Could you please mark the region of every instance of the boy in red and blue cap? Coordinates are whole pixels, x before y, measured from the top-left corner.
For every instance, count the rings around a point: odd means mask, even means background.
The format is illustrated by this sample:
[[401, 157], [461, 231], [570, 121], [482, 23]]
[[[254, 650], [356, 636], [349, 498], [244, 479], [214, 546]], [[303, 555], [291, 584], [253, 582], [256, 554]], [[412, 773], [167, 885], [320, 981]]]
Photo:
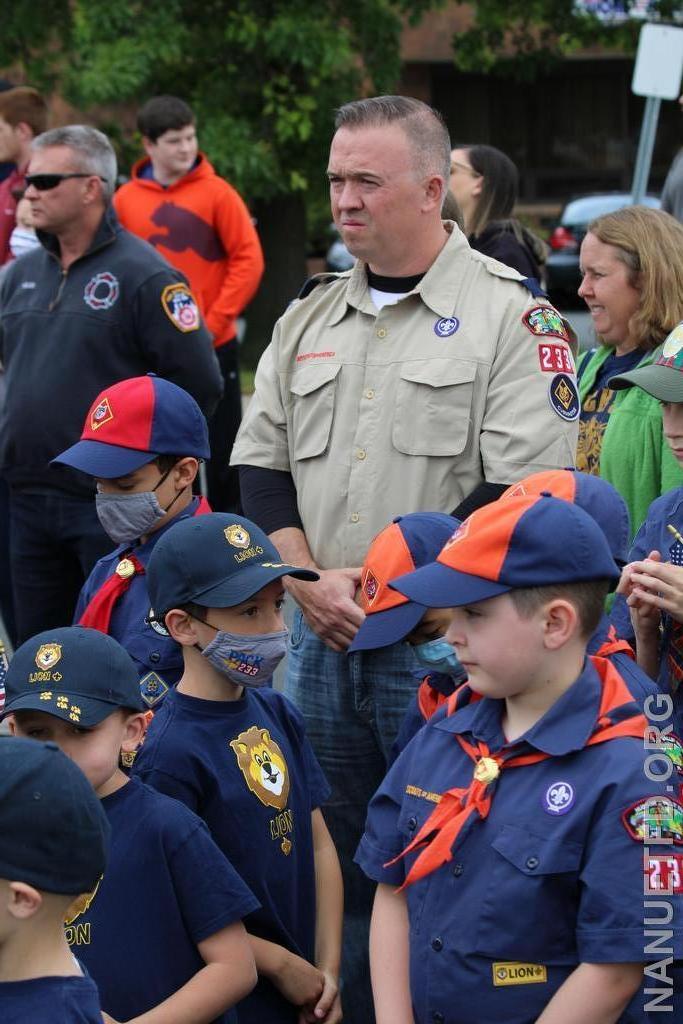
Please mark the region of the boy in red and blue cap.
[[93, 979], [85, 976], [69, 950], [64, 931], [64, 919], [76, 897], [95, 886], [105, 867], [110, 828], [99, 800], [81, 770], [53, 744], [1, 736], [0, 741], [0, 1020], [5, 1024], [103, 1024], [98, 991]]
[[210, 457], [207, 422], [194, 399], [180, 387], [153, 374], [117, 382], [97, 396], [88, 413], [80, 440], [53, 460], [89, 474], [97, 482], [96, 509], [103, 527], [118, 547], [97, 562], [81, 590], [73, 622], [112, 635], [128, 651], [138, 667], [141, 694], [148, 708], [155, 709], [182, 673], [182, 656], [162, 625], [152, 619], [145, 577], [146, 566], [159, 537], [179, 520], [211, 511], [206, 501], [191, 492], [200, 461]]
[[[134, 662], [115, 640], [97, 631], [77, 626], [43, 632], [25, 642], [15, 653], [8, 670], [6, 714], [13, 715], [9, 728], [21, 738], [53, 742], [82, 770], [99, 800], [112, 834], [107, 865], [77, 891], [86, 894], [73, 905], [64, 919], [67, 940], [98, 986], [106, 1020], [159, 1024], [236, 1023], [236, 1014], [229, 1008], [255, 984], [254, 960], [241, 919], [257, 908], [259, 903], [212, 840], [204, 823], [184, 805], [125, 775], [119, 767], [121, 755], [136, 750], [145, 723]], [[0, 1021], [6, 1023], [0, 1003]]]
[[416, 661], [422, 667], [415, 670], [417, 691], [405, 714], [391, 752], [390, 764], [421, 726], [467, 677], [453, 649], [444, 636], [450, 621], [450, 614], [444, 609], [430, 608], [413, 601], [389, 587], [389, 580], [434, 561], [444, 545], [460, 524], [460, 519], [441, 513], [418, 512], [397, 517], [375, 537], [366, 555], [361, 572], [360, 601], [365, 617], [347, 651], [374, 650], [404, 641], [411, 645]]
[[182, 649], [185, 668], [181, 679], [156, 714], [134, 766], [136, 775], [168, 795], [180, 799], [204, 818], [218, 846], [225, 852], [259, 900], [262, 907], [246, 920], [259, 975], [257, 987], [237, 1008], [240, 1024], [299, 1024], [313, 1020], [333, 1024], [342, 1019], [338, 988], [343, 893], [338, 858], [320, 809], [330, 791], [307, 738], [302, 719], [294, 705], [269, 685], [275, 668], [285, 654], [287, 642], [282, 613], [285, 575], [311, 582], [319, 579], [316, 572], [283, 563], [272, 541], [251, 521], [235, 516], [217, 513], [181, 522], [159, 540], [148, 565], [148, 586], [156, 614]]
[[[378, 1024], [479, 1024], [483, 1022], [581, 1024], [646, 1021], [642, 962], [661, 955], [646, 951], [648, 910], [644, 906], [644, 857], [666, 865], [683, 839], [683, 807], [665, 778], [647, 777], [644, 738], [647, 722], [615, 669], [603, 658], [586, 659], [586, 645], [601, 616], [606, 595], [620, 575], [603, 534], [590, 516], [575, 505], [546, 495], [509, 497], [478, 510], [456, 531], [435, 562], [391, 583], [413, 601], [453, 609], [448, 636], [467, 672], [473, 699], [449, 713], [436, 714], [404, 750], [372, 801], [356, 861], [378, 883], [371, 936], [371, 959]], [[683, 899], [668, 888], [673, 956], [683, 953]]]

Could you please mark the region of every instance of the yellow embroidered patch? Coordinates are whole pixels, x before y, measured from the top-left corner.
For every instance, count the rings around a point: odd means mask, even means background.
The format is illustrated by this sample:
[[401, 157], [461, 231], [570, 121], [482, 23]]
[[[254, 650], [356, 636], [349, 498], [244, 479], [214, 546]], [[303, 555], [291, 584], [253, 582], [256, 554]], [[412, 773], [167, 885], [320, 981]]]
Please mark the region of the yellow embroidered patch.
[[504, 986], [541, 983], [547, 983], [547, 968], [543, 965], [515, 962], [500, 962], [492, 964], [493, 986]]

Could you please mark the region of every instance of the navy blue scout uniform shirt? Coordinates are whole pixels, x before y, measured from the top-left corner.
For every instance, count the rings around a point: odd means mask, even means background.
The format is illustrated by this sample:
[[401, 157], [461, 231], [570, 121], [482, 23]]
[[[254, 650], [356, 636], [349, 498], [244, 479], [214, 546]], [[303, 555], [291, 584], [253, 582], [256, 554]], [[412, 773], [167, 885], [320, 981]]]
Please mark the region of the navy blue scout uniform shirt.
[[[501, 1022], [523, 1024], [534, 1021], [579, 962], [616, 963], [661, 959], [645, 954], [644, 919], [651, 914], [643, 907], [643, 843], [629, 832], [622, 814], [636, 827], [639, 803], [656, 793], [667, 796], [665, 783], [652, 783], [644, 773], [645, 752], [639, 739], [623, 738], [583, 748], [596, 723], [601, 695], [600, 679], [589, 661], [576, 682], [526, 735], [520, 753], [542, 751], [553, 756], [532, 765], [501, 770], [486, 819], [471, 818], [459, 835], [451, 861], [406, 889], [410, 921], [410, 984], [416, 1024]], [[455, 739], [455, 733], [486, 742], [494, 753], [507, 746], [501, 727], [502, 701], [482, 699], [447, 717], [439, 713], [424, 726], [396, 762], [370, 804], [365, 834], [355, 857], [369, 878], [394, 886], [401, 885], [415, 858], [415, 853], [386, 868], [385, 864], [402, 852], [433, 810], [439, 794], [453, 787], [468, 787], [473, 777], [473, 763]], [[683, 898], [666, 895], [673, 905], [676, 957], [683, 954]], [[619, 1020], [624, 1024], [646, 1021], [642, 989]], [[670, 858], [675, 847], [659, 843], [650, 850]], [[683, 817], [677, 817], [677, 844], [683, 840]]]
[[[66, 936], [74, 953], [98, 985], [102, 1008], [117, 1021], [126, 1021], [153, 1008], [180, 988], [205, 966], [196, 945], [256, 909], [259, 903], [212, 840], [204, 823], [182, 805], [134, 779], [101, 802], [111, 824], [111, 843], [107, 868], [89, 903], [66, 922]], [[229, 1011], [216, 1020], [224, 1024], [237, 1018]]]
[[[683, 486], [671, 490], [658, 498], [651, 504], [645, 520], [638, 530], [628, 557], [629, 562], [646, 559], [652, 550], [659, 550], [663, 561], [683, 565], [683, 547], [666, 527], [671, 524], [683, 535]], [[683, 644], [679, 638], [674, 622], [666, 612], [662, 616], [662, 627], [659, 657], [659, 671], [657, 682], [661, 691], [672, 696], [674, 705], [674, 729], [679, 737], [683, 736], [683, 688], [676, 684], [676, 677], [669, 658], [674, 657], [679, 665], [683, 664]], [[634, 643], [634, 632], [631, 621], [629, 608], [623, 595], [616, 595], [610, 618], [619, 636]]]
[[[314, 957], [316, 899], [311, 814], [328, 797], [330, 791], [304, 732], [303, 720], [294, 706], [280, 693], [267, 689], [248, 690], [239, 701], [213, 702], [170, 691], [151, 724], [144, 744], [137, 756], [133, 771], [154, 787], [183, 801], [206, 821], [215, 840], [261, 903], [261, 908], [250, 915], [244, 924], [251, 933], [283, 946], [313, 963]], [[265, 979], [260, 979], [255, 991], [237, 1006], [240, 1024], [275, 1024], [298, 1021], [298, 1011]]]
[[90, 977], [45, 977], [23, 981], [0, 983], [0, 1021], [4, 1024], [103, 1024], [97, 988]]
[[[159, 624], [150, 625], [147, 620], [150, 610], [150, 605], [145, 574], [136, 574], [131, 580], [128, 588], [118, 600], [112, 612], [108, 633], [121, 644], [135, 662], [138, 669], [142, 697], [149, 708], [155, 709], [171, 687], [175, 686], [183, 672], [182, 649]], [[73, 622], [77, 624], [92, 598], [112, 575], [121, 559], [132, 551], [146, 569], [156, 543], [165, 532], [182, 519], [195, 515], [200, 499], [195, 496], [189, 506], [162, 528], [152, 533], [145, 543], [133, 547], [129, 544], [122, 544], [95, 564], [80, 593]]]

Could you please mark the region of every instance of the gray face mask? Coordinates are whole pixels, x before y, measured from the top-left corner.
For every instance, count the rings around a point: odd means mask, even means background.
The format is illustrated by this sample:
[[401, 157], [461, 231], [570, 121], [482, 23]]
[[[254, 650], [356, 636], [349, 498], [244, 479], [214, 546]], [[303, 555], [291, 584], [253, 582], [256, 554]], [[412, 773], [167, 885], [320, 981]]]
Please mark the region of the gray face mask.
[[239, 635], [219, 630], [212, 626], [216, 631], [216, 637], [200, 652], [218, 672], [230, 679], [233, 683], [248, 687], [259, 688], [268, 685], [276, 668], [286, 653], [288, 633], [287, 629], [271, 633], [248, 636]]
[[96, 495], [96, 511], [103, 529], [116, 544], [129, 543], [150, 532], [154, 527], [166, 514], [182, 492], [178, 492], [172, 502], [165, 509], [161, 507], [155, 492], [171, 472], [172, 466], [161, 478], [153, 491], [129, 494], [103, 493], [98, 491]]

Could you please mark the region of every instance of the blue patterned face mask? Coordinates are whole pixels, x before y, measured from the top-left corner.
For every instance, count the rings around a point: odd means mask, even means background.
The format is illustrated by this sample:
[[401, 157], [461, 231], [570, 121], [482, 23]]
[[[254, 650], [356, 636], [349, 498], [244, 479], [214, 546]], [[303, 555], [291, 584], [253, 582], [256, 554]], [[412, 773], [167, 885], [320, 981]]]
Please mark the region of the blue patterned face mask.
[[443, 637], [438, 638], [412, 646], [413, 652], [420, 663], [432, 672], [459, 677], [463, 675], [463, 669], [452, 645]]
[[276, 668], [286, 653], [288, 633], [287, 629], [271, 633], [248, 636], [229, 633], [211, 626], [216, 632], [216, 636], [207, 646], [200, 650], [202, 654], [217, 671], [238, 685], [257, 688], [268, 685]]

